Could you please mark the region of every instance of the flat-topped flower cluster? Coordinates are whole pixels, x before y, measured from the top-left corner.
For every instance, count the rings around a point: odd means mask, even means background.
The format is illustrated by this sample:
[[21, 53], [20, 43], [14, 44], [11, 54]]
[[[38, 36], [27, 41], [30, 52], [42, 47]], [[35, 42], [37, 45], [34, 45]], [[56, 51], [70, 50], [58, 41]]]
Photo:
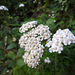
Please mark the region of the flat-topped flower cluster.
[[29, 22], [26, 22], [28, 23], [21, 25], [23, 26], [19, 28], [19, 32], [22, 33], [28, 31], [29, 28], [32, 28], [36, 26], [37, 22], [38, 21], [33, 21]]
[[23, 56], [24, 61], [28, 66], [33, 68], [37, 66], [38, 64], [39, 66], [40, 57], [42, 57], [44, 50], [42, 49], [44, 49], [43, 45], [41, 45], [37, 38], [33, 37], [31, 37], [28, 41], [28, 42], [25, 47], [25, 54]]
[[62, 50], [63, 52], [63, 45], [70, 45], [71, 43], [75, 43], [75, 37], [69, 29], [64, 29], [62, 30], [61, 29], [57, 30], [57, 31], [53, 36], [52, 41], [48, 41], [46, 45], [48, 47], [50, 47], [49, 50], [50, 53], [55, 52], [61, 53]]
[[[69, 29], [60, 30], [62, 29], [57, 30], [57, 31], [53, 36], [52, 41], [50, 37], [52, 34], [49, 29], [49, 27], [42, 24], [41, 24], [36, 27], [37, 23], [37, 21], [32, 21], [30, 22], [29, 22], [25, 24], [22, 25], [22, 28], [21, 26], [19, 30], [21, 34], [22, 32], [23, 34], [23, 36], [21, 36], [21, 38], [19, 40], [20, 47], [25, 49], [25, 52], [23, 56], [24, 61], [29, 67], [36, 68], [37, 64], [38, 66], [40, 62], [38, 61], [40, 61], [40, 57], [44, 56], [43, 55], [44, 49], [45, 47], [40, 43], [44, 40], [47, 40], [47, 42], [45, 46], [48, 47], [49, 47], [49, 51], [50, 53], [55, 52], [61, 53], [62, 50], [63, 52], [63, 45], [70, 45], [71, 43], [75, 43], [75, 37], [71, 32]], [[50, 63], [51, 61], [50, 62], [49, 57], [48, 57], [43, 61], [46, 63]], [[27, 31], [29, 31], [27, 30], [31, 28], [32, 28], [34, 29], [31, 29], [28, 33], [28, 34], [23, 33]], [[33, 28], [34, 26], [35, 28]]]
[[[28, 34], [25, 34], [24, 32], [23, 37], [22, 35], [19, 41], [20, 46], [21, 48], [25, 48], [25, 54], [23, 56], [24, 61], [28, 66], [33, 68], [37, 66], [38, 64], [39, 66], [40, 57], [42, 57], [44, 51], [44, 47], [45, 46], [41, 45], [41, 41], [45, 40], [50, 38], [50, 34], [51, 35], [53, 34], [49, 31], [49, 27], [47, 26], [42, 25], [44, 24], [40, 24], [40, 25], [28, 32]], [[23, 24], [23, 25], [19, 30], [21, 33], [26, 31], [30, 28], [34, 27], [34, 24], [36, 27], [37, 21], [31, 21], [33, 22], [29, 22], [25, 24]]]

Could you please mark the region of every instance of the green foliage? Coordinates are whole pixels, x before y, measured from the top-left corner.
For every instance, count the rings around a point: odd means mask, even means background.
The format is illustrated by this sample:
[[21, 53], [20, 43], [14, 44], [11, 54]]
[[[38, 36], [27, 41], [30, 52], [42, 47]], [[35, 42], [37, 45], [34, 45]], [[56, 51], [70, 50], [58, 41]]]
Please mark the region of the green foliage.
[[23, 59], [19, 59], [17, 62], [17, 63], [19, 66], [23, 66], [24, 64]]
[[4, 62], [6, 63], [4, 64], [8, 64], [8, 67], [13, 67], [15, 64], [16, 63], [12, 60], [8, 60]]
[[[21, 49], [18, 43], [18, 41], [22, 34], [19, 33], [19, 29], [22, 24], [27, 22], [30, 21], [34, 21], [32, 20], [38, 21], [38, 25], [41, 24], [48, 25], [50, 29], [50, 30], [53, 34], [52, 35], [60, 28], [60, 29], [64, 29], [69, 28], [75, 36], [75, 4], [75, 0], [62, 0], [62, 2], [58, 2], [61, 0], [34, 0], [36, 1], [30, 0], [0, 0], [0, 6], [2, 5], [6, 6], [9, 10], [9, 11], [4, 10], [0, 10], [0, 75], [33, 75], [75, 75], [75, 44], [71, 44], [70, 46], [64, 46], [64, 49], [61, 54], [55, 53], [49, 53], [47, 48], [44, 49], [44, 53], [42, 58], [40, 58], [41, 60], [40, 64], [34, 69], [30, 67], [29, 67], [25, 64], [23, 58], [22, 60], [22, 56], [24, 53], [25, 52], [24, 49]], [[50, 57], [51, 63], [49, 64], [44, 63], [44, 60], [47, 56]], [[19, 4], [23, 3], [25, 6], [20, 8], [19, 5]], [[43, 40], [42, 45], [44, 45], [47, 43], [44, 41]], [[13, 41], [13, 37], [17, 38], [16, 39], [16, 41]], [[5, 41], [5, 37], [7, 36], [7, 41]], [[5, 43], [5, 42], [7, 42], [6, 46]], [[6, 71], [9, 70], [9, 72]]]
[[17, 46], [16, 45], [15, 43], [11, 43], [7, 48], [7, 49], [11, 49]]
[[24, 49], [19, 49], [17, 53], [17, 57], [21, 57], [24, 52]]
[[0, 47], [4, 47], [4, 42], [2, 41], [0, 41]]
[[10, 51], [9, 51], [7, 55], [9, 55], [7, 56], [13, 59], [15, 59], [16, 56], [15, 56], [14, 52]]

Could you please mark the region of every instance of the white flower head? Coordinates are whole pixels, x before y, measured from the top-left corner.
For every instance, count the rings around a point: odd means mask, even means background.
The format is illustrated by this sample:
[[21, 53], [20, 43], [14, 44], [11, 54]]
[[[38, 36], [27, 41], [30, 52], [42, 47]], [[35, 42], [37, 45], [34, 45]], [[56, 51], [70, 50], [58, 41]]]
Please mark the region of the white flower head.
[[46, 59], [44, 59], [45, 64], [46, 63], [50, 63], [51, 62], [49, 58], [50, 57], [46, 57]]
[[1, 7], [0, 5], [0, 10], [7, 10], [8, 12], [8, 8], [2, 5]]
[[6, 71], [9, 72], [9, 70]]
[[24, 7], [24, 4], [20, 4], [19, 7]]
[[[37, 22], [38, 21], [32, 21], [30, 22], [26, 22], [28, 23], [21, 25], [23, 26], [19, 28], [19, 32], [22, 33], [26, 31], [28, 31], [29, 28], [32, 28], [36, 26]], [[33, 28], [32, 31], [30, 33], [34, 30]]]
[[56, 22], [56, 20], [53, 21]]
[[[38, 64], [39, 66], [40, 61], [40, 57], [42, 57], [44, 51], [44, 47], [45, 46], [41, 45], [41, 41], [46, 40], [48, 40], [50, 37], [52, 33], [49, 31], [49, 27], [42, 24], [39, 25], [35, 28], [30, 30], [28, 33], [29, 34], [25, 34], [24, 32], [23, 36], [21, 36], [20, 40], [19, 38], [19, 43], [21, 48], [25, 48], [25, 54], [23, 55], [24, 63], [25, 63], [30, 67], [35, 68]], [[34, 24], [36, 27], [37, 21], [30, 21], [32, 22], [27, 22], [27, 23], [22, 25], [22, 28], [21, 26], [19, 30], [21, 33], [26, 31], [30, 28], [34, 27]], [[48, 60], [47, 62], [49, 63], [51, 61]]]
[[[73, 39], [75, 39], [73, 34], [71, 32], [69, 29], [64, 29], [62, 30], [60, 29], [56, 31], [56, 33], [53, 35], [53, 38], [52, 38], [52, 43], [50, 43], [50, 41], [47, 42], [46, 46], [49, 47], [49, 51], [51, 54], [52, 52], [58, 52], [60, 55], [61, 51], [63, 51], [63, 44], [65, 45], [70, 45], [71, 43], [74, 43], [75, 41]], [[62, 43], [63, 43], [63, 44]]]

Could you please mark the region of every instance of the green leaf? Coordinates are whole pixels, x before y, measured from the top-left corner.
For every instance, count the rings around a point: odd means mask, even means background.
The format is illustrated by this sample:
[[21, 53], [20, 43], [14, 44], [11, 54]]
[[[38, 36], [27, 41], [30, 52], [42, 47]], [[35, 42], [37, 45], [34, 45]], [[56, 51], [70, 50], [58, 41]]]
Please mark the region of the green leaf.
[[5, 75], [6, 70], [7, 72], [7, 67], [5, 67], [2, 71], [3, 74]]
[[0, 41], [0, 47], [4, 47], [4, 45], [3, 41]]
[[71, 23], [70, 24], [69, 22], [68, 27], [71, 27]]
[[64, 22], [65, 21], [61, 21], [56, 24], [57, 26], [63, 24]]
[[9, 67], [13, 67], [15, 64], [16, 63], [12, 60], [8, 60], [4, 62], [9, 65], [7, 66]]
[[17, 57], [21, 57], [24, 51], [24, 49], [20, 48], [17, 54]]
[[49, 3], [48, 2], [47, 0], [46, 3], [45, 2], [44, 7], [47, 7]]
[[17, 28], [13, 28], [12, 30], [19, 30], [18, 26]]
[[11, 43], [7, 48], [7, 49], [11, 49], [17, 46], [16, 45], [15, 43]]
[[3, 52], [5, 50], [1, 48], [0, 47], [0, 52]]
[[3, 60], [4, 59], [4, 55], [1, 51], [0, 53], [0, 60]]
[[75, 23], [75, 19], [73, 22], [72, 20], [72, 25], [74, 25]]
[[12, 24], [12, 26], [21, 26], [18, 24]]
[[14, 59], [16, 57], [14, 53], [15, 52], [10, 51], [10, 53], [9, 51], [7, 55], [9, 55], [7, 56]]
[[72, 30], [72, 32], [75, 36], [75, 30]]
[[75, 26], [72, 27], [75, 29]]
[[14, 60], [9, 60], [5, 61], [6, 64], [8, 64], [12, 62]]
[[65, 13], [67, 11], [68, 7], [67, 5], [65, 8]]
[[24, 64], [23, 59], [19, 59], [17, 62], [17, 63], [19, 66], [23, 66]]
[[53, 18], [51, 18], [47, 20], [46, 23], [47, 25], [48, 23], [48, 25], [53, 23], [55, 19]]
[[66, 60], [65, 62], [64, 60], [64, 64], [68, 66], [70, 66], [69, 61], [70, 60]]

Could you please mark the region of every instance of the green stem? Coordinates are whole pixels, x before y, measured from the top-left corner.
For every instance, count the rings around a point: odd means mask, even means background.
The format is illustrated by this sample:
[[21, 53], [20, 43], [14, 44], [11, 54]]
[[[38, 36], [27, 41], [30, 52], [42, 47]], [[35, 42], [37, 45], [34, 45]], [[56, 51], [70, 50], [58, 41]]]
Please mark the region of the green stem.
[[57, 53], [55, 53], [55, 73], [57, 73], [57, 64], [58, 60], [57, 57]]

